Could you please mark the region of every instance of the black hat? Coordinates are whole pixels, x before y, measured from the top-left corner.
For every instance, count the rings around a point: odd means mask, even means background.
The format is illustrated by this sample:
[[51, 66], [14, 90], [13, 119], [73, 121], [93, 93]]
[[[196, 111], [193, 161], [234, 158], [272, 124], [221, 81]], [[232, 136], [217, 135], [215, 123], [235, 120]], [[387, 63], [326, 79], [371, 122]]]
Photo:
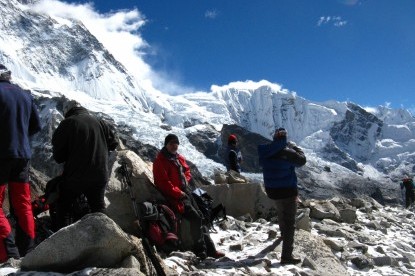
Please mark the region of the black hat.
[[172, 134], [168, 134], [165, 138], [164, 146], [166, 146], [169, 142], [173, 141], [177, 144], [180, 144], [179, 141], [178, 137], [176, 135]]
[[10, 80], [11, 76], [11, 72], [5, 65], [1, 64], [0, 65], [0, 79], [3, 80]]

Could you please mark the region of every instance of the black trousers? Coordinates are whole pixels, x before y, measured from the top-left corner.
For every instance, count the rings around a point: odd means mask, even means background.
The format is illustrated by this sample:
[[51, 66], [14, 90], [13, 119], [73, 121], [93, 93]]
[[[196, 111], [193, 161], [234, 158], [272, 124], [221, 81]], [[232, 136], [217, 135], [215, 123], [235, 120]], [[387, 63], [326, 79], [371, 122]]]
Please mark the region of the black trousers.
[[415, 191], [412, 189], [407, 189], [405, 193], [406, 201], [406, 208], [409, 208], [413, 203], [414, 205], [415, 197]]
[[201, 256], [204, 254], [208, 256], [214, 256], [216, 252], [216, 248], [213, 241], [210, 236], [208, 228], [205, 224], [204, 226], [203, 217], [194, 205], [195, 204], [193, 200], [186, 198], [183, 202], [185, 206], [185, 211], [182, 217], [189, 221], [190, 225], [190, 234], [194, 243], [193, 251], [196, 255]]
[[287, 198], [275, 200], [277, 212], [278, 222], [281, 233], [283, 245], [282, 246], [282, 252], [281, 259], [288, 259], [292, 258], [293, 248], [295, 229], [295, 218], [297, 209], [297, 205], [296, 196]]
[[105, 205], [104, 196], [105, 192], [106, 182], [100, 181], [95, 182], [83, 183], [76, 183], [64, 182], [64, 185], [59, 186], [59, 197], [58, 201], [56, 205], [56, 228], [59, 229], [72, 223], [81, 218], [77, 216], [78, 215], [73, 213], [74, 209], [74, 205], [78, 203], [77, 202], [82, 194], [86, 197], [89, 207], [89, 211], [92, 213], [96, 212], [100, 212], [104, 213], [105, 209]]

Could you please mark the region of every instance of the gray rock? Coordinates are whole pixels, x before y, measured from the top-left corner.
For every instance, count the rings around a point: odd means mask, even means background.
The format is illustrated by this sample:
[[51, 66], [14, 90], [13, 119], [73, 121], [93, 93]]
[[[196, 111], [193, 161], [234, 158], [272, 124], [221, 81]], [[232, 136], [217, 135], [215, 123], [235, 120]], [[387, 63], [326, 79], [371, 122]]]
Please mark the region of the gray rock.
[[375, 266], [397, 266], [398, 264], [398, 260], [397, 262], [394, 258], [387, 256], [382, 256], [380, 257], [375, 257], [373, 258], [373, 262]]
[[316, 270], [316, 275], [324, 275], [339, 276], [343, 276], [348, 274], [346, 268], [342, 265], [338, 259], [332, 252], [330, 248], [326, 246], [321, 238], [317, 236], [313, 235], [306, 231], [301, 230], [297, 231], [296, 230], [294, 249], [295, 252], [299, 252], [303, 258], [307, 257], [313, 264], [312, 265]]
[[74, 224], [60, 230], [44, 241], [40, 244], [23, 258], [21, 265], [22, 270], [49, 271], [66, 272], [79, 270], [88, 267], [101, 267], [105, 268], [112, 267], [117, 267], [127, 257], [134, 254], [139, 250], [131, 238], [124, 232], [109, 218], [105, 215], [100, 213], [95, 213], [86, 216]]
[[315, 262], [309, 258], [307, 257], [305, 257], [302, 263], [302, 267], [307, 267], [313, 270], [317, 270], [317, 266]]
[[373, 267], [373, 263], [370, 259], [363, 255], [358, 255], [360, 256], [353, 257], [351, 260], [351, 261], [358, 269], [362, 270], [366, 268], [371, 268]]
[[310, 213], [310, 209], [306, 208], [299, 210], [299, 214], [296, 217], [296, 229], [301, 229], [307, 231], [311, 231], [311, 224]]
[[275, 203], [274, 200], [269, 199], [264, 190], [263, 185], [259, 185], [258, 183], [251, 183], [237, 184], [233, 184], [204, 186], [203, 189], [209, 193], [214, 200], [214, 205], [220, 203], [224, 204], [226, 207], [227, 214], [234, 217], [238, 217], [250, 214], [253, 220], [260, 218], [264, 218], [268, 219], [276, 215]]
[[271, 240], [276, 238], [278, 233], [278, 232], [272, 229], [271, 228], [268, 232], [268, 240]]
[[350, 201], [350, 205], [351, 205], [359, 209], [360, 208], [365, 207], [367, 204], [365, 200], [361, 198], [352, 198]]
[[327, 201], [313, 201], [310, 205], [311, 210], [310, 215], [311, 218], [320, 219], [320, 220], [325, 219], [332, 219], [336, 221], [340, 221], [340, 214], [336, 207], [331, 202]]
[[364, 244], [358, 243], [354, 241], [352, 241], [348, 243], [347, 246], [349, 248], [361, 251], [364, 255], [368, 250], [368, 246]]
[[91, 271], [88, 275], [93, 276], [111, 276], [115, 275], [132, 276], [147, 276], [137, 268], [111, 268], [113, 269], [105, 268], [96, 268]]
[[236, 243], [238, 244], [233, 244], [229, 246], [229, 250], [234, 251], [242, 251], [244, 247], [242, 243]]
[[331, 239], [327, 239], [327, 238], [325, 239], [323, 238], [324, 243], [332, 249], [332, 250], [337, 251], [342, 251], [344, 250], [344, 246], [341, 242]]
[[356, 219], [357, 219], [356, 210], [355, 208], [347, 208], [343, 209], [339, 209], [340, 217], [343, 222], [351, 224], [355, 223]]

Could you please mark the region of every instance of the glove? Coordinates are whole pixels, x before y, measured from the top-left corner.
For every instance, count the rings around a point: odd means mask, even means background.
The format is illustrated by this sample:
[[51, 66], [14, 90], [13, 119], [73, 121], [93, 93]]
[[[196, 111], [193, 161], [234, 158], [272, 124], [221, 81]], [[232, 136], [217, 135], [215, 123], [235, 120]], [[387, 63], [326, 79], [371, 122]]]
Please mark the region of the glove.
[[45, 196], [40, 196], [40, 197], [32, 202], [32, 207], [33, 215], [36, 216], [45, 211], [49, 210], [49, 206], [46, 202], [46, 200]]
[[288, 142], [287, 143], [287, 147], [291, 149], [295, 148], [293, 147], [297, 147], [297, 146], [294, 142], [290, 141]]

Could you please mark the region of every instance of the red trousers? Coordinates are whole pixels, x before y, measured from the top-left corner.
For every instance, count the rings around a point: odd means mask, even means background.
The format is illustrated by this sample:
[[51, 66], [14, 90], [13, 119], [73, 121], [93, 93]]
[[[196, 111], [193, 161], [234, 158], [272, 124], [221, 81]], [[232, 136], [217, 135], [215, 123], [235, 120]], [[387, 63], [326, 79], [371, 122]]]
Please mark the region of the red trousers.
[[[6, 184], [1, 184], [0, 187], [0, 262], [3, 262], [12, 257], [19, 258], [19, 252], [20, 250], [20, 255], [25, 255], [28, 251], [34, 247], [35, 230], [35, 226], [31, 203], [30, 186], [28, 182], [9, 182], [8, 185], [9, 192], [10, 208], [17, 220], [16, 231], [16, 244], [14, 241], [10, 224], [3, 210], [3, 204], [5, 196]], [[19, 250], [17, 252], [17, 246]]]

